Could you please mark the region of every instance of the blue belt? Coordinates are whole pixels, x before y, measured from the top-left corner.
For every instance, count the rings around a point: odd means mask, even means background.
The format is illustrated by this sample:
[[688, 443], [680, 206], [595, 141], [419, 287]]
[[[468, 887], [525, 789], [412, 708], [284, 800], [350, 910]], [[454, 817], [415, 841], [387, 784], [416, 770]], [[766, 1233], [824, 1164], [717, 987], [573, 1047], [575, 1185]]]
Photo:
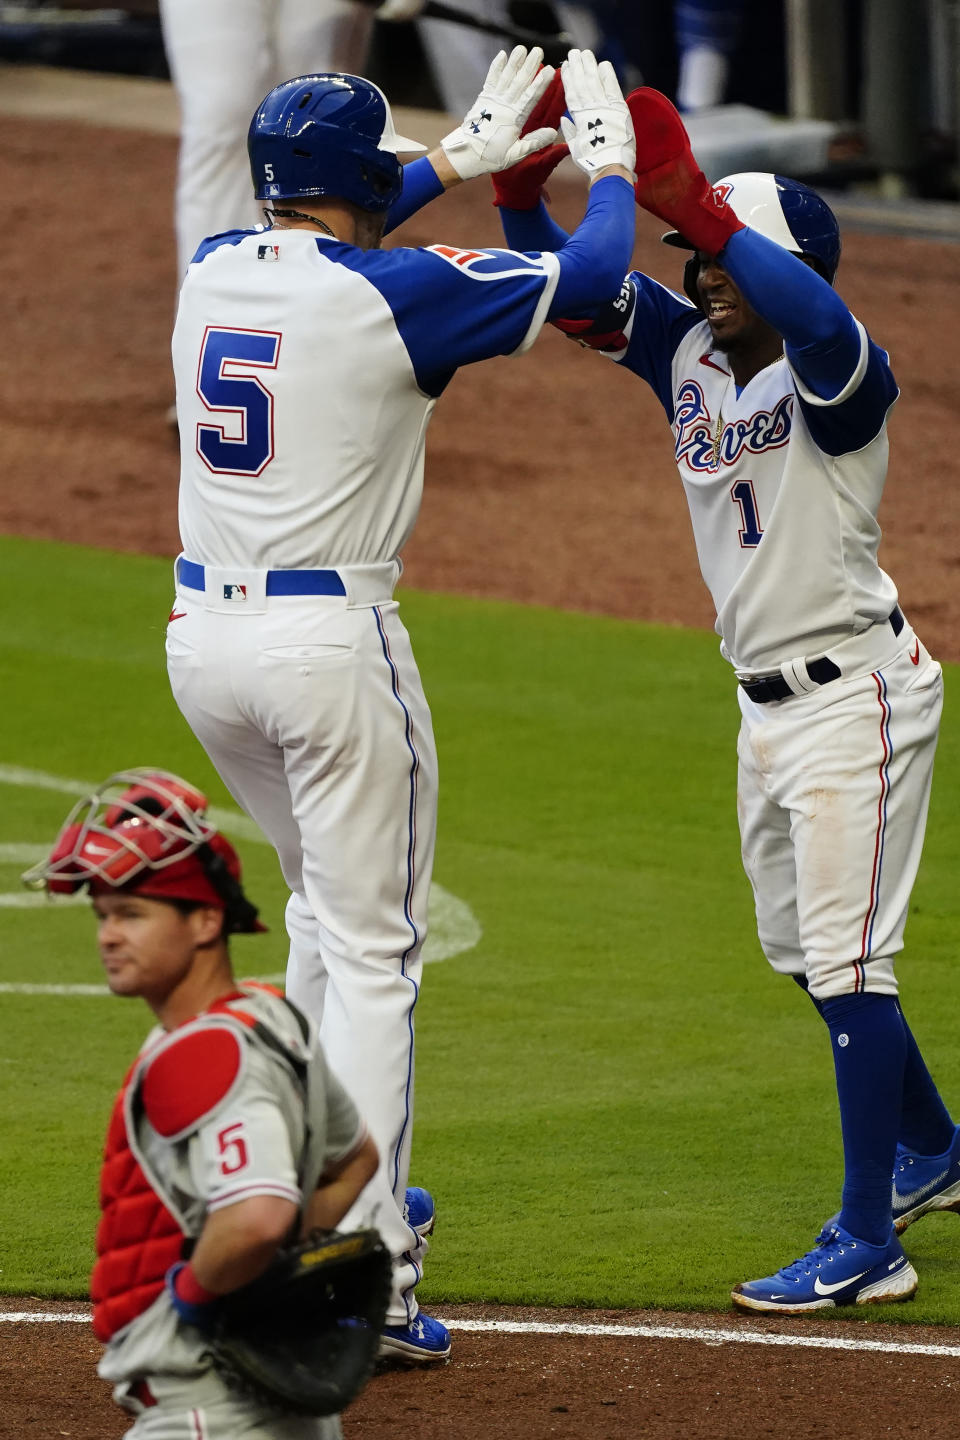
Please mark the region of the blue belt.
[[[337, 570], [319, 569], [267, 571], [265, 592], [267, 596], [323, 595], [347, 595], [344, 584]], [[204, 566], [181, 557], [177, 561], [177, 572], [180, 583], [190, 588], [201, 591], [205, 591], [205, 575]]]

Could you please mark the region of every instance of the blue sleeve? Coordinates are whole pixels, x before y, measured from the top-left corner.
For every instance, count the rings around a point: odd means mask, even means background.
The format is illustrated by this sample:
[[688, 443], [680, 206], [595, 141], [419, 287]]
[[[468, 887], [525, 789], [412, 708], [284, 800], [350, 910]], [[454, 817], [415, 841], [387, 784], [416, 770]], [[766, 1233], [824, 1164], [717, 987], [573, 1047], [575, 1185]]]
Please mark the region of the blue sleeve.
[[808, 265], [775, 242], [746, 227], [732, 235], [720, 257], [721, 264], [752, 306], [785, 340], [792, 364], [808, 389], [826, 400], [839, 394], [848, 383], [860, 359], [860, 335], [852, 315], [833, 287]]
[[560, 265], [560, 275], [550, 307], [549, 318], [565, 315], [610, 300], [618, 294], [631, 259], [634, 241], [636, 208], [633, 187], [623, 177], [609, 176], [596, 182], [590, 189], [586, 213], [574, 233], [556, 254]]
[[683, 50], [703, 45], [729, 57], [735, 51], [745, 0], [676, 0], [674, 8], [674, 25], [678, 47]]
[[786, 356], [799, 382], [798, 397], [811, 434], [819, 448], [828, 454], [841, 455], [861, 449], [877, 436], [898, 391], [886, 354], [868, 338], [836, 291], [812, 268], [774, 242], [747, 228], [735, 233], [722, 251], [721, 264], [754, 309], [784, 337]]
[[558, 251], [567, 243], [570, 237], [552, 218], [542, 199], [534, 210], [522, 211], [512, 210], [506, 207], [500, 207], [501, 223], [509, 248], [521, 251]]
[[555, 259], [500, 250], [461, 250], [447, 245], [365, 251], [344, 246], [337, 259], [362, 275], [384, 296], [423, 393], [439, 396], [459, 366], [520, 350], [535, 332], [538, 315], [542, 322], [558, 268]]
[[[687, 300], [648, 276], [638, 272], [632, 272], [624, 283], [624, 320], [622, 337], [626, 351], [616, 357], [623, 366], [647, 381], [658, 397], [672, 425], [674, 416], [674, 403], [672, 369], [674, 355], [681, 342], [694, 327], [703, 322], [703, 314]], [[595, 317], [595, 324], [604, 324], [602, 312]]]
[[620, 177], [610, 176], [595, 183], [590, 189], [586, 213], [572, 237], [554, 222], [543, 202], [531, 211], [515, 211], [501, 206], [501, 221], [507, 241], [512, 249], [557, 253], [562, 271], [548, 316], [552, 319], [579, 313], [614, 297], [620, 288], [632, 254], [635, 226], [635, 201], [632, 187]]
[[443, 193], [443, 185], [427, 156], [421, 156], [403, 167], [401, 194], [388, 211], [384, 233], [389, 234], [416, 212]]

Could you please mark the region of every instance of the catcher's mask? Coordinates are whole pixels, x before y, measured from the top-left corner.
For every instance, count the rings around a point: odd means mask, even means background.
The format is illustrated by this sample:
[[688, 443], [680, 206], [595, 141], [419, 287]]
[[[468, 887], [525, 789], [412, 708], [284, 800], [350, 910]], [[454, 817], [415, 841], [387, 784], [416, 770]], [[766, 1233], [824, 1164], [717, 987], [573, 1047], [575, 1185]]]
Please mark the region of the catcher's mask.
[[111, 775], [98, 790], [72, 808], [48, 857], [23, 874], [24, 884], [56, 894], [74, 893], [86, 885], [92, 894], [128, 891], [150, 898], [212, 905], [224, 910], [224, 934], [262, 932], [266, 929], [257, 918], [257, 908], [246, 898], [241, 885], [241, 862], [235, 849], [205, 816], [209, 801], [202, 793], [172, 773], [138, 767]]
[[264, 98], [253, 117], [248, 134], [248, 152], [257, 200], [330, 195], [342, 198], [369, 212], [385, 212], [400, 194], [403, 180], [398, 153], [424, 153], [427, 147], [396, 134], [389, 104], [379, 87], [360, 76], [335, 72], [306, 75], [281, 83]]
[[[770, 173], [747, 172], [724, 177], [712, 187], [730, 205], [743, 223], [809, 263], [829, 284], [833, 284], [840, 259], [842, 245], [838, 221], [829, 205], [812, 189], [801, 182]], [[688, 297], [700, 308], [696, 282], [700, 262], [697, 253], [685, 266], [683, 288]], [[677, 230], [661, 236], [663, 243], [683, 249], [697, 251]]]

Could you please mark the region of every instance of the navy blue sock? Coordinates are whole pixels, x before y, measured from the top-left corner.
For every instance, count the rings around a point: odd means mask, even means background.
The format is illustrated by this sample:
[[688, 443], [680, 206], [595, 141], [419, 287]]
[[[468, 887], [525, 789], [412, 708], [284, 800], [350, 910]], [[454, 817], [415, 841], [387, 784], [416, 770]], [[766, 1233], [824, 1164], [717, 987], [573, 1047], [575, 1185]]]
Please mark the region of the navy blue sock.
[[906, 1020], [902, 1016], [907, 1046], [904, 1073], [902, 1105], [898, 1139], [901, 1144], [920, 1155], [934, 1156], [943, 1154], [951, 1145], [954, 1133], [954, 1124], [931, 1076]]
[[[954, 1133], [954, 1123], [928, 1070], [913, 1034], [901, 1011], [901, 1018], [906, 1038], [906, 1056], [904, 1070], [901, 1116], [897, 1139], [900, 1144], [920, 1155], [933, 1156], [944, 1154], [952, 1144]], [[805, 976], [793, 976], [794, 980], [807, 994], [823, 1018], [823, 1004], [810, 994]]]
[[845, 1168], [840, 1225], [852, 1235], [873, 1245], [885, 1244], [890, 1236], [892, 1177], [901, 1111], [904, 1069], [907, 1047], [905, 1028], [895, 996], [865, 993], [822, 1000], [820, 1008], [831, 1035], [841, 1120]]

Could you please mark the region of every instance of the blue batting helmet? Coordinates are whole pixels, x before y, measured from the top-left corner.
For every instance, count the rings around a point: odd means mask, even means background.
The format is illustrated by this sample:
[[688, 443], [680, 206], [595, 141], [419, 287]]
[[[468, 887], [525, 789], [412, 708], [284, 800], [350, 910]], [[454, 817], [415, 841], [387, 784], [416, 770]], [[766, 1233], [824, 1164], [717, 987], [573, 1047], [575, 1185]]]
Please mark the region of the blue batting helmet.
[[[724, 177], [713, 186], [714, 191], [727, 201], [743, 223], [793, 253], [809, 259], [822, 277], [832, 284], [839, 264], [841, 249], [839, 225], [830, 207], [814, 190], [798, 181], [769, 173], [749, 172]], [[692, 250], [696, 248], [674, 230], [662, 237], [665, 243]]]
[[388, 101], [378, 87], [362, 77], [334, 72], [308, 75], [286, 81], [273, 89], [263, 100], [252, 119], [248, 135], [248, 150], [257, 200], [327, 195], [341, 197], [370, 212], [385, 212], [402, 191], [402, 169], [397, 153], [423, 152], [426, 147], [397, 135]]

